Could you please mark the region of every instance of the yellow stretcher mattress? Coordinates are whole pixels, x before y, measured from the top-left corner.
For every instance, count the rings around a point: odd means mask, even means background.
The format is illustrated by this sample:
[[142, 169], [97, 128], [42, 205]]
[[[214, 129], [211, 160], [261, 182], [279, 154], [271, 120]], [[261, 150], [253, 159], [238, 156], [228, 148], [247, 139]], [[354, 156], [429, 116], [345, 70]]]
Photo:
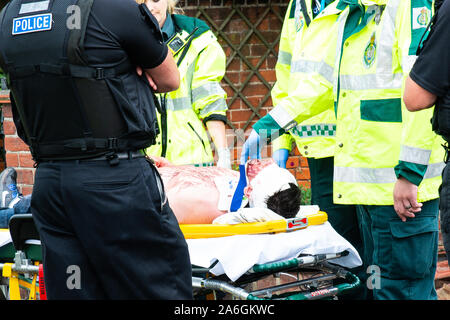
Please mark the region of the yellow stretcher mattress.
[[180, 227], [186, 239], [214, 238], [219, 237], [233, 236], [234, 235], [276, 233], [293, 231], [306, 228], [311, 225], [321, 225], [327, 221], [327, 213], [320, 211], [317, 213], [308, 215], [304, 217], [263, 222], [245, 223], [232, 225], [210, 224], [182, 224]]

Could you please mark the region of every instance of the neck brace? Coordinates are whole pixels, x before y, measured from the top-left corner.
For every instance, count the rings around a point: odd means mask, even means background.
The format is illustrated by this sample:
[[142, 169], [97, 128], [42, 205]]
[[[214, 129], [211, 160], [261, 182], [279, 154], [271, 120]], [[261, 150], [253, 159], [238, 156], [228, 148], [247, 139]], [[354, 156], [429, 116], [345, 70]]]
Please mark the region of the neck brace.
[[250, 184], [252, 188], [252, 191], [249, 200], [250, 207], [261, 208], [267, 208], [266, 202], [267, 198], [271, 196], [276, 192], [285, 190], [289, 188], [289, 183], [298, 184], [295, 178], [287, 169], [279, 168], [277, 164], [273, 164], [266, 167], [259, 172]]

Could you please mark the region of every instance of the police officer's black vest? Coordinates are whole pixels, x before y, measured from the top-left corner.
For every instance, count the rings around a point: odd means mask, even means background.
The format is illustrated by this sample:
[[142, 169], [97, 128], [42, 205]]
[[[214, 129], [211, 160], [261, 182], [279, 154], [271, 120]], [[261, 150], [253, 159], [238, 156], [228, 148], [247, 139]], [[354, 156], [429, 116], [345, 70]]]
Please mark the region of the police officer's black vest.
[[[441, 98], [438, 97], [435, 106], [432, 119], [431, 119], [433, 131], [440, 135], [448, 142], [450, 142], [450, 105], [446, 105]], [[420, 56], [422, 49], [426, 44], [431, 35], [434, 31], [434, 25], [438, 17], [439, 10], [445, 0], [436, 0], [434, 4], [434, 8], [435, 12], [433, 17], [430, 22], [425, 32], [423, 37], [427, 36], [427, 39], [419, 46], [416, 54]], [[428, 29], [430, 31], [427, 35]]]
[[[12, 101], [18, 113], [31, 153], [36, 161], [52, 159], [81, 159], [115, 152], [141, 149], [154, 144], [158, 129], [155, 113], [155, 102], [154, 95], [144, 78], [138, 76], [134, 67], [127, 59], [113, 68], [95, 68], [87, 63], [83, 51], [83, 44], [88, 17], [94, 0], [50, 0], [47, 10], [29, 13], [29, 7], [21, 5], [29, 1], [12, 0], [0, 14], [0, 57], [8, 75]], [[70, 17], [78, 9], [81, 19], [81, 27], [70, 26]], [[76, 8], [72, 12], [68, 8]]]

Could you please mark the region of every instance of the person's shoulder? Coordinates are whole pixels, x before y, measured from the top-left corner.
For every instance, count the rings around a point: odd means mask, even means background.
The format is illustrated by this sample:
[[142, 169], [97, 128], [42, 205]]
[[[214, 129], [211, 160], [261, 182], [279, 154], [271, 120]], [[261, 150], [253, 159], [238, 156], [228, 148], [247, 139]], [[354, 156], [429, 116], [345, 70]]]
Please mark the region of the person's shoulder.
[[172, 17], [174, 21], [174, 22], [180, 29], [184, 30], [190, 34], [190, 33], [194, 32], [194, 36], [196, 37], [210, 30], [210, 28], [206, 22], [200, 19], [194, 17], [190, 17], [185, 15], [173, 14]]
[[444, 0], [442, 4], [440, 10], [439, 8], [439, 12], [440, 14], [442, 10], [442, 12], [446, 17], [448, 20], [450, 17], [450, 1], [447, 0], [447, 1]]
[[133, 0], [93, 0], [93, 4], [103, 6], [103, 10], [108, 10], [114, 8], [129, 8], [138, 7], [138, 4]]
[[98, 16], [102, 16], [109, 17], [119, 15], [123, 18], [130, 16], [136, 16], [140, 13], [138, 4], [133, 0], [94, 0], [93, 3], [92, 9]]

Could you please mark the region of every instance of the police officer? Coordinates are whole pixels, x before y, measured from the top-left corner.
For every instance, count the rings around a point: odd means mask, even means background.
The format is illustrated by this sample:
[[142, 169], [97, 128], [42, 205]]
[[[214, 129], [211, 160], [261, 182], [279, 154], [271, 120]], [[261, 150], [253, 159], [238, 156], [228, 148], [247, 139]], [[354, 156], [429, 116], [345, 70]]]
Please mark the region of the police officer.
[[[161, 181], [154, 166], [139, 151], [154, 143], [157, 133], [154, 98], [145, 74], [151, 78], [160, 92], [175, 90], [179, 84], [179, 74], [174, 61], [163, 42], [159, 27], [151, 14], [132, 0], [84, 0], [34, 1], [12, 0], [0, 13], [0, 65], [8, 74], [14, 120], [20, 137], [27, 143], [37, 165], [32, 203], [32, 213], [42, 240], [45, 281], [48, 299], [192, 299], [191, 270], [187, 246], [173, 213], [167, 203]], [[138, 66], [143, 75], [139, 76], [136, 70]]]
[[442, 185], [440, 189], [440, 203], [441, 231], [447, 256], [450, 264], [450, 206], [449, 191], [450, 185], [449, 154], [448, 143], [450, 140], [450, 87], [450, 44], [448, 41], [448, 35], [450, 31], [450, 1], [435, 1], [435, 12], [431, 27], [431, 31], [406, 81], [404, 96], [404, 101], [406, 106], [409, 111], [416, 111], [429, 108], [434, 109], [433, 122], [433, 127], [434, 131], [442, 136], [446, 140], [445, 148], [447, 153], [446, 158], [446, 165], [443, 172], [442, 181]]

